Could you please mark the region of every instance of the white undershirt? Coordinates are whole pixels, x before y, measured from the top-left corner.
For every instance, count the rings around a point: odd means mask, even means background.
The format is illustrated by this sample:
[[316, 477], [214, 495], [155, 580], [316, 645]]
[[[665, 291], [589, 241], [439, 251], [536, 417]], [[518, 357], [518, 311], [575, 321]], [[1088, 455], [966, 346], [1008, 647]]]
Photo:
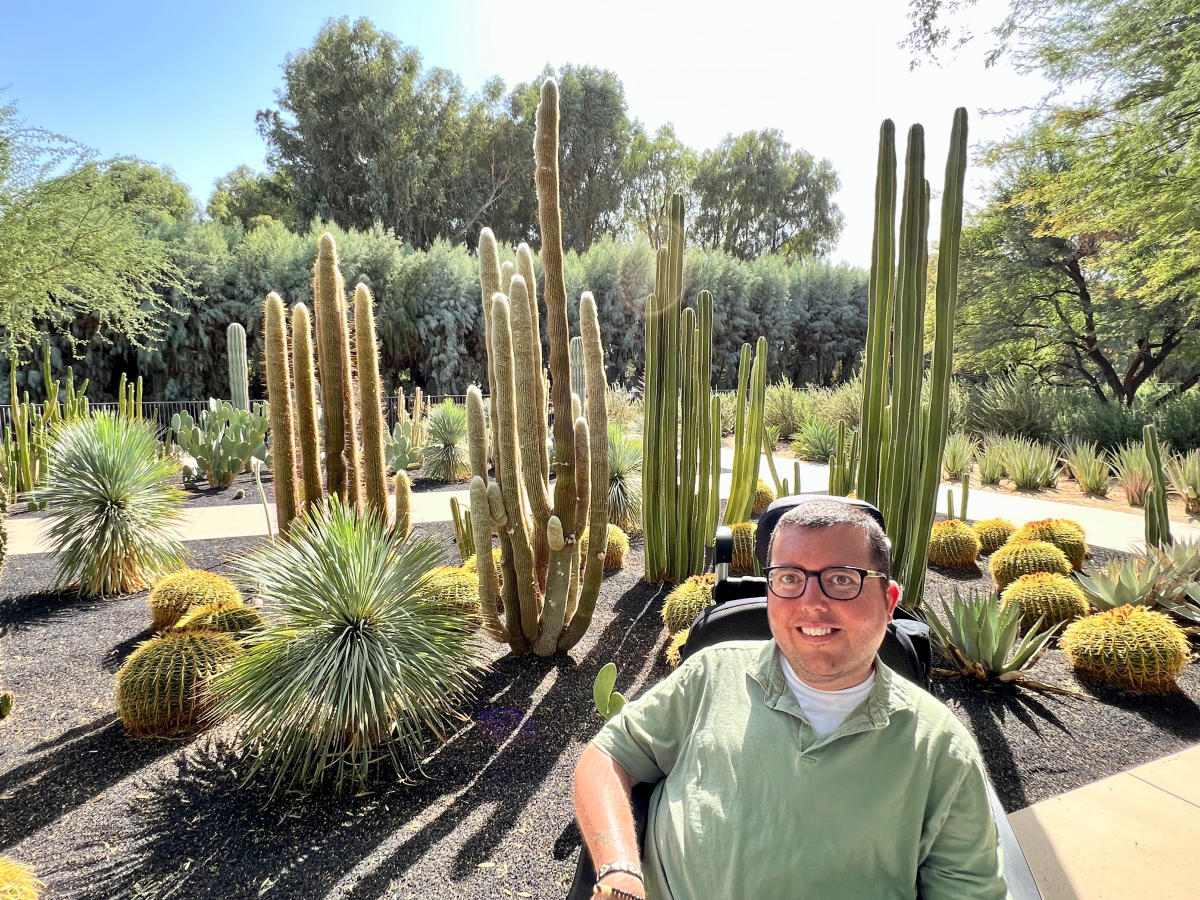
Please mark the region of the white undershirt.
[[820, 738], [839, 727], [871, 692], [876, 677], [873, 667], [867, 678], [858, 685], [836, 691], [822, 691], [807, 685], [795, 673], [785, 657], [780, 652], [780, 660], [784, 676], [799, 705]]

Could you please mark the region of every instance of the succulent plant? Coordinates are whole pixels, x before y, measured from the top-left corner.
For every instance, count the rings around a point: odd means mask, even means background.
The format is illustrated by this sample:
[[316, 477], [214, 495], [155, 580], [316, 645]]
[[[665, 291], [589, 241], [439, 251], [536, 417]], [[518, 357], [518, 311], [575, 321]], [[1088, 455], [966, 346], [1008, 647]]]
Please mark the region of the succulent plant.
[[1002, 605], [1017, 604], [1021, 612], [1021, 628], [1027, 630], [1040, 619], [1047, 627], [1070, 621], [1089, 614], [1091, 609], [1083, 592], [1072, 578], [1056, 573], [1033, 573], [1020, 576], [1003, 591], [1000, 598]]
[[[492, 557], [498, 577], [502, 577], [502, 550], [498, 547], [492, 547]], [[477, 572], [477, 554], [471, 554], [462, 562], [462, 568], [472, 572]]]
[[1167, 615], [1136, 605], [1125, 605], [1078, 620], [1067, 627], [1058, 643], [1074, 668], [1082, 674], [1127, 691], [1142, 693], [1165, 693], [1175, 690], [1175, 680], [1187, 664], [1190, 648], [1185, 634]]
[[0, 897], [4, 900], [38, 900], [45, 885], [35, 875], [31, 868], [8, 857], [0, 857]]
[[1163, 570], [1156, 561], [1145, 558], [1115, 559], [1091, 575], [1077, 575], [1078, 582], [1090, 604], [1098, 611], [1106, 611], [1126, 605], [1154, 606], [1156, 599], [1156, 592]]
[[617, 674], [616, 665], [610, 662], [604, 665], [598, 673], [593, 685], [593, 697], [597, 712], [607, 720], [619, 713], [625, 704], [626, 700], [622, 694], [614, 690]]
[[759, 515], [764, 512], [767, 508], [776, 498], [775, 489], [764, 480], [759, 477], [757, 484], [753, 502], [752, 511], [752, 515]]
[[1052, 518], [1029, 522], [1017, 529], [1010, 540], [1037, 540], [1049, 542], [1061, 550], [1076, 571], [1081, 571], [1086, 558], [1090, 553], [1082, 527], [1073, 520], [1061, 518]]
[[5, 719], [11, 712], [13, 708], [15, 700], [14, 694], [10, 691], [5, 691], [0, 694], [0, 720]]
[[204, 692], [208, 679], [239, 657], [243, 651], [231, 635], [212, 631], [166, 632], [140, 643], [116, 674], [116, 699], [118, 712], [127, 731], [134, 736], [169, 736], [194, 730], [208, 711], [208, 700]]
[[736, 573], [753, 573], [756, 569], [755, 545], [757, 524], [752, 522], [741, 522], [731, 526], [733, 534], [733, 554], [730, 566], [731, 570]]
[[972, 526], [980, 542], [982, 555], [990, 555], [1006, 543], [1016, 530], [1015, 524], [1006, 519], [1000, 518], [993, 518], [977, 522]]
[[980, 551], [980, 540], [972, 528], [960, 519], [949, 519], [935, 522], [931, 531], [928, 560], [930, 564], [947, 568], [971, 571], [977, 571], [976, 559]]
[[[611, 522], [608, 526], [608, 541], [603, 560], [603, 571], [613, 571], [621, 569], [630, 546], [628, 535], [621, 529]], [[589, 530], [586, 526], [580, 537], [580, 548], [581, 558], [586, 558], [588, 542]]]
[[662, 619], [670, 634], [675, 634], [690, 627], [693, 622], [703, 609], [713, 604], [713, 591], [715, 583], [715, 575], [711, 573], [690, 576], [667, 595], [662, 610]]
[[610, 422], [608, 426], [608, 451], [609, 471], [608, 498], [609, 520], [631, 536], [642, 532], [642, 486], [643, 448], [642, 440], [636, 436], [624, 434], [618, 422]]
[[177, 444], [196, 460], [196, 466], [192, 471], [192, 479], [198, 479], [202, 474], [212, 488], [227, 488], [239, 474], [246, 469], [252, 456], [265, 460], [267, 453], [265, 440], [269, 425], [267, 404], [256, 404], [253, 411], [239, 410], [227, 401], [210, 398], [207, 410], [202, 411], [198, 424], [186, 410], [172, 415], [171, 426]]
[[148, 603], [152, 617], [152, 629], [161, 630], [176, 625], [182, 617], [194, 608], [220, 603], [230, 606], [244, 605], [241, 593], [228, 578], [208, 571], [195, 569], [185, 569], [162, 577], [155, 583], [148, 596]]
[[989, 570], [997, 585], [997, 590], [1001, 591], [1021, 575], [1039, 572], [1048, 572], [1069, 575], [1072, 570], [1069, 562], [1061, 550], [1046, 541], [1026, 540], [1011, 540], [994, 553], [989, 564]]
[[442, 566], [434, 569], [430, 572], [426, 596], [441, 608], [466, 616], [476, 623], [479, 619], [480, 607], [477, 575], [473, 568], [469, 569], [465, 566]]
[[676, 668], [680, 665], [682, 649], [690, 634], [690, 628], [686, 628], [673, 634], [668, 642], [665, 652], [665, 659], [672, 668]]
[[414, 427], [413, 421], [397, 421], [391, 433], [385, 441], [385, 454], [386, 462], [393, 472], [406, 471], [420, 466], [422, 459], [422, 454], [413, 437]]
[[220, 601], [193, 608], [172, 627], [171, 631], [217, 631], [239, 636], [265, 624], [265, 619], [257, 609], [240, 603], [235, 604]]

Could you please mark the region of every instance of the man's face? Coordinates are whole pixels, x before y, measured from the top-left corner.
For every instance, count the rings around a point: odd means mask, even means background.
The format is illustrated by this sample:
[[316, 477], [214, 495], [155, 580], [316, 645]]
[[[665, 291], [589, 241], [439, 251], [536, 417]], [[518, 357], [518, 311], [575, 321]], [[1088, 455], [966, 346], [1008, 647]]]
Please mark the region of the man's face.
[[[809, 686], [829, 692], [855, 686], [867, 678], [900, 594], [896, 584], [877, 577], [865, 577], [860, 595], [853, 600], [833, 600], [824, 595], [817, 578], [810, 575], [800, 598], [781, 598], [768, 588], [768, 616], [772, 633], [796, 675]], [[775, 535], [770, 566], [797, 566], [813, 572], [832, 566], [849, 566], [865, 569], [875, 569], [865, 531], [852, 525], [839, 524], [820, 528], [785, 527]]]

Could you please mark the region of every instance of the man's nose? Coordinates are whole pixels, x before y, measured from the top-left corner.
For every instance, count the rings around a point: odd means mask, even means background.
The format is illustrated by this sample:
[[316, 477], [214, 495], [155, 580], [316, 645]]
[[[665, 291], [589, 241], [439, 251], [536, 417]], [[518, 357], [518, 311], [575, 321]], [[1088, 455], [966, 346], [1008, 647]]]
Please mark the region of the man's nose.
[[806, 606], [827, 606], [830, 601], [821, 587], [819, 578], [816, 574], [806, 575], [806, 580], [804, 589], [798, 598], [798, 602]]

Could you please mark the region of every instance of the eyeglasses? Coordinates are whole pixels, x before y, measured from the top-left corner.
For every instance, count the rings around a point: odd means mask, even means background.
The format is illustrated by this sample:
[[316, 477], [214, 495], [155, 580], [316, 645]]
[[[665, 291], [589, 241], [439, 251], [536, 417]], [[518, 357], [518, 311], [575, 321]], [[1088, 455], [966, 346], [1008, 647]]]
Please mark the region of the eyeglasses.
[[773, 566], [764, 569], [769, 589], [779, 598], [790, 599], [801, 597], [806, 587], [809, 576], [816, 576], [822, 592], [830, 599], [846, 601], [855, 599], [860, 595], [865, 577], [890, 578], [886, 573], [849, 566], [828, 567], [818, 571], [811, 571], [795, 566]]

